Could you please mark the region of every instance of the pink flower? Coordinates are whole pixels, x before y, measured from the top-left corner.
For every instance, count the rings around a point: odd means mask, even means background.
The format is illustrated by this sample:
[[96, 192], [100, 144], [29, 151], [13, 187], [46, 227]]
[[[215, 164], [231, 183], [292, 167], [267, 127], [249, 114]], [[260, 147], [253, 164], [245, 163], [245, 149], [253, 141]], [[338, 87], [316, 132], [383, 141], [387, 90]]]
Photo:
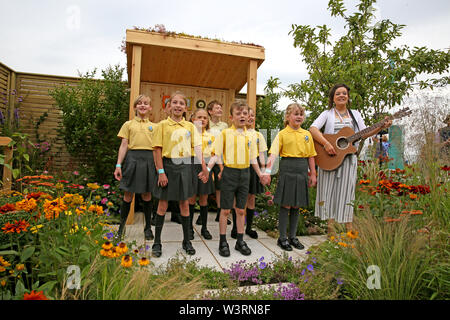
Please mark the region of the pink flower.
[[103, 198], [101, 201], [101, 204], [106, 204], [108, 200], [107, 198]]
[[75, 175], [79, 175], [79, 172], [78, 171], [74, 171], [73, 174]]
[[274, 204], [273, 199], [272, 201], [271, 199], [267, 201], [267, 205], [272, 206]]
[[84, 186], [81, 185], [80, 184], [79, 189], [84, 189]]
[[110, 185], [106, 184], [104, 184], [103, 187], [105, 189], [109, 189], [110, 187]]

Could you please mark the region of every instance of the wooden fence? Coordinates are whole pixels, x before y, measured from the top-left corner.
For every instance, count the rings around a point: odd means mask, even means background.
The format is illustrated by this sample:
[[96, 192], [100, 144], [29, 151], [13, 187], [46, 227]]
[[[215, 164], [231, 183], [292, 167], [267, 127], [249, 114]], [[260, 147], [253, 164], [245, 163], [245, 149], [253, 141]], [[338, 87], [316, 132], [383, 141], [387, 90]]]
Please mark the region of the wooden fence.
[[[43, 159], [47, 167], [57, 170], [67, 166], [74, 161], [67, 152], [63, 140], [58, 136], [57, 132], [61, 125], [62, 114], [60, 110], [56, 107], [54, 99], [51, 97], [49, 92], [56, 87], [64, 85], [78, 85], [80, 78], [73, 77], [67, 77], [17, 72], [1, 63], [0, 64], [0, 109], [4, 118], [4, 125], [19, 126], [20, 132], [28, 134], [31, 141], [36, 144], [40, 142]], [[45, 151], [48, 145], [49, 150]]]

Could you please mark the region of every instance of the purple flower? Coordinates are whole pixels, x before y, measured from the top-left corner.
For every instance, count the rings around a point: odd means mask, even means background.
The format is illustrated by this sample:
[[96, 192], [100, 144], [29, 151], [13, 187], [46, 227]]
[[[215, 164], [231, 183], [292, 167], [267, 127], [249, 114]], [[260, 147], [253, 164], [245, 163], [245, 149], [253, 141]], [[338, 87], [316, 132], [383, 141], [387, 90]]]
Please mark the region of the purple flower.
[[300, 292], [300, 290], [294, 283], [290, 283], [286, 286], [279, 284], [278, 290], [274, 293], [274, 297], [277, 298], [281, 298], [284, 300], [304, 300], [304, 294]]
[[112, 232], [108, 232], [110, 233], [106, 233], [106, 235], [104, 236], [106, 236], [108, 240], [110, 240], [114, 237], [114, 233]]
[[308, 251], [304, 254], [311, 254], [311, 251]]
[[307, 268], [309, 271], [313, 271], [314, 268], [312, 264], [309, 264], [307, 267]]
[[4, 120], [5, 118], [1, 110], [0, 111], [0, 124], [3, 125], [4, 124]]
[[313, 263], [315, 264], [317, 261], [315, 257], [313, 257], [312, 260]]
[[15, 108], [14, 111], [14, 116], [17, 121], [19, 120], [19, 112], [18, 108]]
[[337, 284], [340, 285], [344, 284], [343, 283], [343, 279], [341, 278], [337, 278], [336, 281], [337, 279]]
[[306, 275], [305, 274], [305, 269], [303, 269], [301, 273], [302, 276]]

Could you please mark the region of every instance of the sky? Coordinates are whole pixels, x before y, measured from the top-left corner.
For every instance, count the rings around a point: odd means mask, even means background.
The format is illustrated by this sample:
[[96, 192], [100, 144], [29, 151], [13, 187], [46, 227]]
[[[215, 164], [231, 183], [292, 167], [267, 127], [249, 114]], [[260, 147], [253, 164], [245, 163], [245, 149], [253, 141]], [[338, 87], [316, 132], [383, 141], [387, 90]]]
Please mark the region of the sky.
[[[345, 32], [343, 19], [332, 17], [327, 9], [328, 0], [275, 0], [242, 1], [189, 0], [110, 1], [18, 0], [0, 0], [0, 11], [2, 15], [0, 22], [0, 62], [16, 71], [67, 76], [77, 76], [96, 69], [100, 71], [110, 65], [119, 64], [126, 69], [126, 56], [119, 48], [125, 36], [125, 31], [135, 26], [144, 28], [153, 27], [157, 24], [163, 24], [167, 30], [229, 41], [239, 41], [262, 45], [265, 49], [265, 62], [258, 68], [257, 93], [262, 94], [267, 81], [271, 76], [280, 78], [282, 88], [308, 78], [307, 72], [297, 48], [293, 48], [293, 38], [288, 34], [293, 24], [314, 26], [326, 24], [332, 30], [333, 40], [339, 39]], [[434, 49], [444, 49], [450, 47], [450, 0], [383, 0], [376, 3], [378, 19], [389, 19], [393, 22], [406, 25], [400, 38], [394, 45], [423, 46]], [[345, 6], [351, 13], [360, 1], [344, 0]]]

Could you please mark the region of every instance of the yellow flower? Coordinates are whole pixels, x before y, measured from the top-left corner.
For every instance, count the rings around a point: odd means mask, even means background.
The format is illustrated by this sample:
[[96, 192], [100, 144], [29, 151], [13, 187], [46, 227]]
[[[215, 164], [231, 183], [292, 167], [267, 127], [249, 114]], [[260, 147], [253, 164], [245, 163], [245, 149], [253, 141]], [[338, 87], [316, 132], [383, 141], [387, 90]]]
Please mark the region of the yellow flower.
[[71, 234], [76, 233], [79, 229], [78, 225], [76, 224], [78, 223], [76, 223], [72, 225], [70, 230], [69, 233]]
[[0, 256], [0, 264], [5, 267], [11, 266], [10, 265], [10, 263], [8, 261], [4, 260], [3, 256]]
[[3, 279], [0, 281], [0, 285], [4, 287], [5, 287], [7, 283], [5, 279]]
[[108, 203], [107, 201], [107, 206], [110, 207], [114, 206], [113, 205], [113, 203], [109, 201]]
[[75, 209], [75, 210], [78, 216], [81, 215], [83, 215], [87, 209], [87, 207], [85, 206], [81, 206]]
[[339, 245], [343, 247], [347, 247], [348, 245], [346, 243], [342, 242], [338, 242], [338, 246]]
[[37, 225], [30, 228], [30, 231], [33, 233], [37, 233], [37, 230], [43, 227], [43, 225], [41, 224], [39, 225]]
[[101, 199], [102, 198], [98, 195], [93, 198], [97, 201], [100, 201]]
[[127, 268], [132, 266], [132, 257], [129, 255], [124, 255], [121, 260], [121, 264], [122, 266]]
[[117, 246], [116, 250], [122, 254], [128, 251], [128, 247], [127, 247], [126, 243], [122, 242]]
[[37, 206], [37, 204], [36, 199], [32, 198], [28, 199], [25, 199], [21, 201], [15, 203], [16, 210], [23, 210], [28, 212], [32, 212]]
[[87, 187], [93, 190], [96, 190], [101, 187], [96, 183], [89, 183], [88, 182]]
[[102, 215], [104, 213], [103, 208], [102, 206], [96, 205], [91, 205], [90, 207], [89, 205], [88, 211], [90, 211], [97, 214], [98, 215]]
[[2, 272], [6, 271], [6, 268], [2, 266], [0, 266], [0, 272]]
[[149, 264], [150, 262], [150, 260], [145, 257], [142, 257], [138, 262], [140, 266], [145, 266]]
[[105, 242], [102, 246], [103, 249], [108, 250], [112, 250], [110, 249], [114, 246], [113, 245], [111, 242], [107, 241], [108, 242]]

